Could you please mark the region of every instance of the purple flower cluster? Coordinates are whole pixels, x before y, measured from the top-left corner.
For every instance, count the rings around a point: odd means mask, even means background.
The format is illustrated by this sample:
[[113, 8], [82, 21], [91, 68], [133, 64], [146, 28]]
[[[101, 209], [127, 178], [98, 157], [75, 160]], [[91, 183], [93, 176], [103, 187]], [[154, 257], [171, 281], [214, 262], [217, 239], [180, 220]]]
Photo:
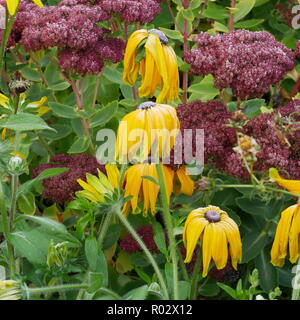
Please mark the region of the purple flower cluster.
[[300, 119], [300, 100], [294, 100], [284, 106], [279, 108], [271, 114], [263, 114], [253, 119], [245, 126], [244, 131], [246, 134], [252, 136], [259, 145], [261, 150], [257, 155], [257, 159], [254, 169], [260, 171], [267, 171], [269, 168], [274, 167], [283, 170], [287, 173], [289, 178], [296, 179], [300, 179], [300, 127], [299, 123]]
[[[190, 103], [182, 104], [177, 108], [177, 112], [181, 125], [181, 129], [183, 136], [185, 129], [193, 129], [193, 137], [191, 141], [191, 145], [185, 145], [184, 148], [192, 148], [193, 152], [193, 156], [196, 156], [196, 129], [204, 129], [204, 156], [206, 164], [211, 164], [217, 169], [229, 175], [244, 181], [248, 180], [249, 176], [241, 161], [240, 156], [232, 149], [237, 144], [235, 129], [227, 126], [232, 115], [221, 102], [215, 101], [210, 101], [204, 104], [198, 100]], [[248, 122], [244, 128], [243, 133], [254, 138], [261, 149], [256, 155], [257, 160], [253, 169], [264, 172], [273, 167], [283, 170], [288, 174], [289, 178], [300, 179], [300, 125], [295, 123], [300, 120], [300, 100], [293, 100], [285, 106], [278, 109], [271, 114], [262, 114]]]
[[[227, 110], [225, 105], [220, 102], [213, 100], [206, 103], [197, 100], [190, 103], [181, 104], [177, 109], [177, 114], [181, 124], [181, 132], [184, 137], [184, 129], [193, 129], [193, 138], [189, 141], [185, 142], [184, 147], [185, 150], [193, 149], [192, 156], [196, 157], [196, 129], [204, 129], [204, 157], [205, 163], [217, 164], [217, 167], [224, 168], [225, 163], [224, 162], [225, 155], [232, 154], [233, 152], [232, 147], [236, 142], [236, 137], [235, 130], [227, 126], [231, 117], [231, 113]], [[191, 159], [184, 158], [185, 162], [189, 163]]]
[[118, 13], [123, 21], [128, 22], [126, 23], [141, 22], [143, 25], [147, 22], [151, 22], [160, 11], [161, 10], [160, 6], [156, 0], [103, 0], [99, 3], [104, 9], [111, 13]]
[[268, 32], [253, 32], [245, 30], [238, 30], [227, 34], [219, 34], [212, 36], [207, 33], [202, 32], [194, 38], [194, 42], [198, 44], [199, 48], [185, 52], [184, 57], [185, 62], [191, 64], [191, 73], [197, 75], [202, 75], [213, 74], [215, 78], [215, 85], [218, 89], [231, 88], [234, 95], [242, 99], [254, 97], [260, 97], [269, 91], [269, 87], [279, 82], [289, 70], [293, 69], [295, 57], [293, 51], [287, 48], [279, 42]]
[[296, 57], [300, 59], [300, 42], [299, 40], [296, 44], [296, 52], [295, 50]]
[[49, 164], [43, 164], [33, 169], [32, 175], [33, 179], [46, 169], [53, 168], [69, 168], [69, 170], [56, 176], [43, 180], [43, 184], [44, 188], [42, 196], [43, 198], [48, 199], [63, 205], [72, 200], [75, 192], [82, 189], [80, 185], [78, 184], [77, 179], [82, 179], [86, 182], [86, 173], [90, 173], [97, 176], [97, 168], [105, 173], [105, 167], [97, 162], [96, 158], [87, 154], [77, 154], [72, 156], [66, 155], [56, 155], [51, 158]]
[[[155, 253], [159, 253], [159, 251], [155, 243], [154, 238], [152, 227], [151, 225], [146, 225], [148, 226], [142, 226], [138, 227], [136, 231], [143, 241], [148, 249], [152, 252]], [[129, 234], [124, 238], [120, 241], [120, 245], [121, 249], [128, 253], [134, 253], [142, 250], [139, 245], [133, 237]]]

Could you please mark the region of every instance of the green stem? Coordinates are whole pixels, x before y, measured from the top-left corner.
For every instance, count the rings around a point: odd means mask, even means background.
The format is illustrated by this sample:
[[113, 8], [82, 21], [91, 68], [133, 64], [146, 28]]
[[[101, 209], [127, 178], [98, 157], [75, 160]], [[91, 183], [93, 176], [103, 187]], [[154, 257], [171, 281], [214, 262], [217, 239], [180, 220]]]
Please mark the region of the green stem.
[[189, 282], [189, 276], [187, 271], [186, 266], [184, 262], [183, 258], [179, 249], [178, 247], [177, 249], [177, 253], [179, 257], [179, 259], [180, 269], [184, 280]]
[[[4, 30], [1, 44], [0, 51], [0, 75], [2, 75], [4, 59], [7, 43], [13, 26], [16, 15], [16, 13], [14, 16], [10, 16], [8, 21], [6, 17], [6, 23], [7, 22], [5, 30]], [[7, 18], [9, 14], [8, 13], [7, 7], [6, 10], [6, 16]], [[18, 11], [18, 8], [17, 9]]]
[[195, 265], [193, 271], [191, 282], [191, 290], [190, 299], [192, 300], [196, 300], [198, 295], [198, 284], [200, 271], [201, 261], [202, 256], [200, 250], [199, 250]]
[[[281, 189], [279, 189], [267, 186], [262, 186], [264, 187], [266, 191], [278, 192], [281, 193], [286, 194], [293, 197], [298, 197], [299, 199], [299, 194], [294, 193]], [[219, 188], [253, 188], [255, 189], [263, 187], [261, 186], [263, 185], [258, 186], [254, 185], [217, 185], [214, 187]]]
[[163, 293], [164, 299], [167, 300], [169, 299], [169, 296], [165, 281], [159, 268], [157, 264], [157, 263], [149, 250], [144, 243], [140, 237], [128, 221], [127, 219], [121, 211], [118, 205], [114, 206], [114, 211], [120, 220], [139, 245], [144, 252], [156, 273], [159, 282]]
[[299, 300], [300, 290], [300, 283], [299, 283], [300, 281], [298, 280], [300, 271], [300, 259], [299, 257], [297, 265], [295, 269], [296, 269], [296, 273], [294, 279], [299, 281], [297, 281], [297, 282], [293, 284], [292, 299], [293, 300]]
[[99, 233], [98, 240], [99, 247], [102, 248], [104, 239], [107, 233], [107, 231], [109, 227], [112, 217], [110, 213], [108, 212], [107, 212], [104, 218], [103, 224], [101, 224], [101, 228]]
[[173, 270], [173, 291], [174, 289], [173, 296], [174, 300], [179, 300], [178, 279], [178, 259], [176, 249], [176, 242], [175, 237], [173, 231], [173, 227], [172, 218], [169, 209], [169, 205], [164, 180], [162, 167], [159, 162], [156, 167], [160, 189], [161, 198], [163, 207], [163, 211], [164, 221], [167, 229], [169, 241], [171, 258]]
[[36, 295], [48, 293], [57, 292], [64, 290], [84, 289], [90, 288], [89, 287], [89, 285], [85, 283], [80, 283], [76, 284], [64, 284], [50, 287], [30, 288], [26, 288], [26, 292], [28, 297], [29, 297], [32, 295]]
[[[8, 232], [11, 233], [13, 230], [13, 224], [14, 218], [16, 211], [17, 194], [18, 186], [18, 176], [16, 175], [12, 175], [11, 178], [11, 206], [9, 214], [9, 222], [8, 226], [9, 226]], [[8, 242], [7, 244], [8, 248], [9, 262], [10, 276], [12, 279], [15, 273], [15, 266], [14, 249], [12, 245]]]

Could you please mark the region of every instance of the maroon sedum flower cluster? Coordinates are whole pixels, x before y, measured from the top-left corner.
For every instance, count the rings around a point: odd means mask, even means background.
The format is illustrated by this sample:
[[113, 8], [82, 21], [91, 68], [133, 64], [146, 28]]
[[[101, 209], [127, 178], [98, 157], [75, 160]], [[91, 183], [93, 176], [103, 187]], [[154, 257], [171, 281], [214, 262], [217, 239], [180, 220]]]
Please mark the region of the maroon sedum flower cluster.
[[46, 169], [53, 168], [69, 168], [69, 170], [61, 174], [44, 180], [43, 183], [44, 189], [42, 195], [43, 198], [56, 202], [63, 205], [73, 200], [74, 193], [82, 189], [80, 185], [78, 184], [77, 179], [82, 179], [86, 182], [86, 173], [90, 173], [97, 176], [97, 168], [105, 173], [105, 167], [97, 162], [96, 158], [87, 154], [77, 154], [72, 156], [66, 155], [56, 155], [51, 158], [49, 164], [43, 164], [33, 169], [32, 175], [33, 179]]
[[269, 91], [269, 87], [281, 81], [286, 73], [294, 67], [295, 56], [292, 50], [286, 48], [283, 44], [279, 42], [268, 32], [253, 32], [245, 30], [239, 30], [226, 34], [219, 34], [212, 36], [207, 33], [202, 32], [194, 38], [194, 42], [197, 44], [199, 48], [185, 52], [184, 57], [185, 62], [191, 64], [190, 72], [195, 75], [202, 75], [213, 74], [215, 78], [215, 85], [218, 89], [231, 88], [234, 95], [242, 99], [256, 97], [260, 97]]
[[[249, 121], [242, 132], [254, 138], [260, 147], [260, 152], [257, 153], [257, 161], [254, 167], [255, 170], [265, 172], [271, 167], [275, 167], [286, 172], [289, 178], [300, 179], [300, 126], [295, 122], [300, 121], [300, 100], [294, 100], [286, 105], [277, 109], [271, 114], [262, 114]], [[183, 134], [185, 129], [193, 129], [193, 138], [190, 143], [193, 150], [193, 156], [196, 156], [196, 146], [195, 135], [196, 129], [204, 129], [204, 156], [206, 164], [211, 164], [217, 169], [231, 176], [245, 181], [249, 179], [249, 175], [245, 169], [238, 154], [234, 152], [233, 147], [237, 144], [235, 129], [227, 126], [232, 115], [221, 102], [215, 101], [210, 101], [206, 103], [197, 100], [190, 103], [182, 104], [177, 108], [178, 117], [181, 123], [181, 130]]]

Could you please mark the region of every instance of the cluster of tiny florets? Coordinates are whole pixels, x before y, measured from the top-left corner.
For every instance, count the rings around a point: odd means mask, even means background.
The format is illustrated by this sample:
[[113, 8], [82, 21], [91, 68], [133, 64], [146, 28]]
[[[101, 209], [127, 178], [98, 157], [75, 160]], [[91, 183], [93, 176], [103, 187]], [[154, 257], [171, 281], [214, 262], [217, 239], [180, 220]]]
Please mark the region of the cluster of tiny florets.
[[299, 40], [296, 44], [296, 52], [295, 50], [296, 57], [300, 59], [300, 42]]
[[[228, 127], [232, 115], [221, 102], [211, 101], [204, 103], [199, 101], [195, 101], [190, 103], [182, 104], [177, 108], [177, 112], [181, 125], [181, 130], [184, 137], [185, 129], [193, 129], [193, 138], [189, 141], [185, 141], [184, 148], [191, 148], [193, 157], [197, 155], [196, 136], [196, 129], [204, 129], [204, 159], [206, 164], [210, 164], [217, 169], [231, 176], [245, 181], [249, 179], [249, 175], [239, 155], [233, 149], [237, 143], [235, 128]], [[298, 123], [300, 120], [300, 100], [293, 100], [285, 106], [277, 109], [271, 114], [262, 114], [249, 121], [243, 129], [243, 133], [253, 138], [259, 146], [259, 152], [256, 154], [257, 160], [254, 166], [255, 170], [261, 172], [267, 172], [271, 167], [275, 167], [286, 172], [289, 178], [300, 179], [300, 128]], [[188, 163], [190, 159], [182, 158]]]
[[[151, 252], [155, 253], [159, 253], [159, 251], [155, 243], [154, 238], [153, 230], [151, 225], [146, 225], [148, 226], [141, 226], [136, 229], [136, 231], [143, 241], [146, 246]], [[142, 250], [141, 248], [134, 238], [130, 234], [123, 238], [120, 242], [120, 248], [126, 252], [131, 254]]]
[[75, 192], [82, 189], [80, 185], [78, 184], [77, 179], [81, 179], [86, 181], [86, 173], [90, 173], [97, 176], [97, 168], [105, 173], [105, 167], [97, 162], [96, 158], [87, 154], [78, 154], [73, 156], [65, 155], [56, 155], [51, 158], [49, 163], [40, 165], [33, 169], [32, 175], [33, 179], [46, 169], [53, 168], [69, 168], [69, 170], [56, 176], [43, 180], [43, 185], [44, 189], [42, 195], [43, 198], [56, 202], [63, 205], [73, 200]]
[[156, 0], [101, 0], [100, 4], [102, 8], [111, 13], [118, 13], [123, 21], [128, 23], [139, 22], [143, 24], [153, 21], [155, 17], [160, 11], [160, 6]]
[[295, 54], [289, 49], [279, 42], [269, 32], [253, 32], [245, 30], [239, 30], [226, 34], [219, 34], [211, 36], [207, 33], [202, 32], [194, 38], [194, 42], [198, 44], [198, 48], [185, 52], [184, 56], [184, 60], [191, 65], [190, 73], [197, 75], [213, 74], [215, 78], [215, 85], [217, 89], [231, 88], [234, 95], [242, 99], [254, 97], [260, 97], [269, 91], [271, 85], [276, 84], [283, 79], [284, 75], [294, 67]]

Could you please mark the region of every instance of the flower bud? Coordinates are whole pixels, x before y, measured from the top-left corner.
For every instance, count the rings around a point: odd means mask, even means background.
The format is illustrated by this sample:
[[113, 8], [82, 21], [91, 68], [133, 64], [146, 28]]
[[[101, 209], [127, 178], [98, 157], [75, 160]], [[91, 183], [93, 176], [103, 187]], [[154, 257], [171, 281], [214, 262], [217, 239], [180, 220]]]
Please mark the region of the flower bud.
[[13, 156], [9, 161], [8, 166], [8, 170], [10, 174], [15, 175], [20, 175], [24, 172], [25, 168], [25, 162], [21, 157], [17, 156]]

